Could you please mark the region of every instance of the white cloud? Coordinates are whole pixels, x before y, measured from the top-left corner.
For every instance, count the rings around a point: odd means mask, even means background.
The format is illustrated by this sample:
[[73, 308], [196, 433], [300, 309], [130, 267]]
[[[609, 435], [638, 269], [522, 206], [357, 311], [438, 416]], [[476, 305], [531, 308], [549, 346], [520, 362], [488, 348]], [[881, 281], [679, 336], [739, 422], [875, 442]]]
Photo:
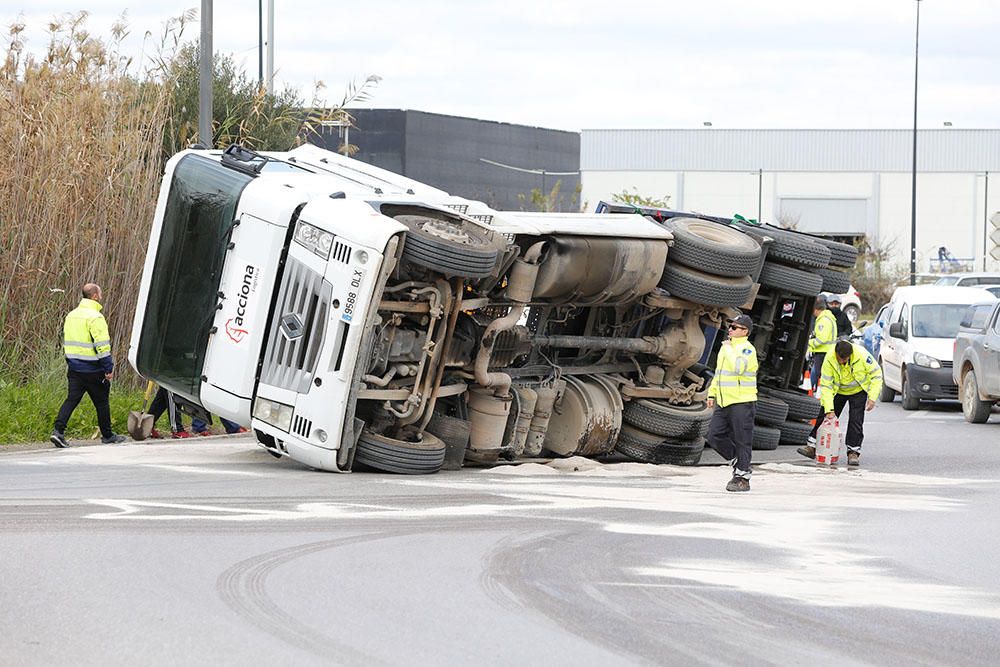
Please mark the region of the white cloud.
[[[342, 5], [314, 0], [277, 0], [275, 37], [278, 80], [309, 94], [313, 81], [324, 80], [334, 101], [346, 83], [376, 73], [384, 78], [370, 105], [416, 109], [567, 129], [606, 127], [698, 127], [706, 119], [721, 127], [908, 127], [912, 121], [914, 0], [843, 0], [833, 3], [727, 0], [598, 3], [592, 0], [421, 2], [381, 0]], [[921, 2], [920, 125], [937, 128], [947, 119], [957, 127], [996, 127], [995, 116], [988, 101], [1000, 97], [1000, 71], [995, 66], [995, 35], [1000, 27], [1000, 4], [986, 0], [950, 0]], [[250, 73], [257, 71], [257, 2], [250, 0], [215, 1], [215, 49], [235, 54]], [[149, 29], [158, 35], [161, 22], [197, 2], [172, 5], [146, 3], [128, 9], [135, 36]], [[48, 0], [24, 7], [32, 46], [42, 47], [47, 18], [79, 7], [68, 2]], [[89, 3], [91, 32], [105, 32], [121, 10], [121, 4], [98, 0]], [[187, 35], [197, 37], [197, 23]]]

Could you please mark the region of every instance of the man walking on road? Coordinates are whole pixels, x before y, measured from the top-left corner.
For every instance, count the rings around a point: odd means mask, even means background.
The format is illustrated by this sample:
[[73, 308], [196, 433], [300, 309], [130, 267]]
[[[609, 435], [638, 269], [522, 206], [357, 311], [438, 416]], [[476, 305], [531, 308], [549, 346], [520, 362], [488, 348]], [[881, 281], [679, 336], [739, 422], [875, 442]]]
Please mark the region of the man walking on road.
[[827, 355], [832, 349], [837, 336], [837, 322], [835, 316], [827, 308], [827, 301], [825, 296], [819, 294], [814, 301], [814, 328], [813, 333], [808, 342], [808, 350], [813, 355], [810, 373], [810, 379], [813, 391], [817, 388], [821, 374], [824, 360]]
[[50, 440], [56, 447], [64, 448], [69, 445], [64, 435], [67, 422], [85, 393], [89, 395], [96, 410], [103, 443], [108, 444], [123, 442], [125, 438], [112, 432], [109, 398], [113, 367], [109, 330], [105, 319], [101, 312], [102, 291], [100, 287], [92, 282], [82, 287], [83, 298], [77, 308], [68, 314], [64, 323], [64, 352], [67, 363], [68, 394], [58, 413]]
[[725, 459], [730, 460], [733, 467], [733, 477], [726, 487], [726, 491], [741, 492], [750, 490], [752, 439], [754, 419], [757, 398], [756, 377], [758, 362], [756, 350], [748, 340], [753, 322], [748, 315], [742, 314], [735, 318], [729, 326], [729, 339], [723, 343], [718, 354], [717, 366], [709, 392], [708, 407], [719, 406], [713, 414], [707, 437], [708, 444]]
[[846, 405], [850, 405], [846, 441], [848, 466], [858, 466], [861, 447], [864, 437], [863, 427], [865, 413], [873, 409], [882, 387], [882, 373], [878, 363], [863, 346], [842, 340], [837, 342], [833, 354], [828, 355], [823, 365], [820, 383], [821, 389], [821, 409], [808, 441], [808, 445], [797, 450], [801, 455], [815, 459], [815, 444], [817, 431], [824, 419], [835, 415], [839, 417]]

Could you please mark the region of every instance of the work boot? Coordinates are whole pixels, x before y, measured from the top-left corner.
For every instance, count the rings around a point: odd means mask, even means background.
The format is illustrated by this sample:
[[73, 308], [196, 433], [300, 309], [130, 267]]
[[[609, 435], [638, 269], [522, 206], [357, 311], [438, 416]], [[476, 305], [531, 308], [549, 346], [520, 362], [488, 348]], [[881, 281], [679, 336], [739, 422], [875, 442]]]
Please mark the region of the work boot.
[[797, 453], [807, 458], [815, 460], [816, 452], [815, 447], [810, 445], [806, 445], [797, 449]]
[[749, 479], [742, 477], [734, 476], [726, 486], [726, 490], [730, 492], [748, 492], [750, 489]]
[[854, 451], [848, 451], [847, 456], [847, 462], [848, 466], [855, 467], [859, 466], [859, 462], [860, 452]]
[[177, 431], [172, 431], [172, 438], [177, 439], [183, 439], [192, 437], [188, 431], [184, 430]]
[[164, 436], [156, 429], [152, 429], [149, 436], [150, 439], [163, 439]]
[[113, 433], [110, 437], [102, 437], [101, 440], [102, 444], [117, 444], [125, 442], [126, 438], [124, 436]]
[[50, 441], [58, 448], [65, 448], [69, 447], [69, 444], [65, 437], [63, 433], [58, 431], [54, 431], [50, 437]]

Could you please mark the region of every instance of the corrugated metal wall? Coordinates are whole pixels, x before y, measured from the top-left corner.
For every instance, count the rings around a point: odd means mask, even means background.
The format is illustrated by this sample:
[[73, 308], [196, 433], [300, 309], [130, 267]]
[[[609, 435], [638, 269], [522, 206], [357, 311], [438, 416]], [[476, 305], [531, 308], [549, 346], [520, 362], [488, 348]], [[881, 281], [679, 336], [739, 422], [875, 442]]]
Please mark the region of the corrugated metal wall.
[[[912, 130], [734, 130], [708, 128], [701, 130], [583, 130], [581, 138], [581, 171], [645, 170], [668, 171], [748, 171], [879, 172], [909, 172], [912, 167]], [[969, 172], [1000, 171], [1000, 130], [918, 130], [918, 172]]]

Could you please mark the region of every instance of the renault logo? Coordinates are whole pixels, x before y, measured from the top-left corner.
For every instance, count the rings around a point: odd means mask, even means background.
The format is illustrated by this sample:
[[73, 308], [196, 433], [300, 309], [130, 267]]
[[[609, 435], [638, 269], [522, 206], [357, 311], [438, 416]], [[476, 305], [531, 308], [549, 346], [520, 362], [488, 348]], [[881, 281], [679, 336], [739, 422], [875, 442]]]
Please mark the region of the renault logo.
[[304, 326], [297, 314], [292, 313], [284, 315], [280, 322], [280, 331], [285, 338], [290, 341], [294, 341], [302, 337], [304, 333]]

